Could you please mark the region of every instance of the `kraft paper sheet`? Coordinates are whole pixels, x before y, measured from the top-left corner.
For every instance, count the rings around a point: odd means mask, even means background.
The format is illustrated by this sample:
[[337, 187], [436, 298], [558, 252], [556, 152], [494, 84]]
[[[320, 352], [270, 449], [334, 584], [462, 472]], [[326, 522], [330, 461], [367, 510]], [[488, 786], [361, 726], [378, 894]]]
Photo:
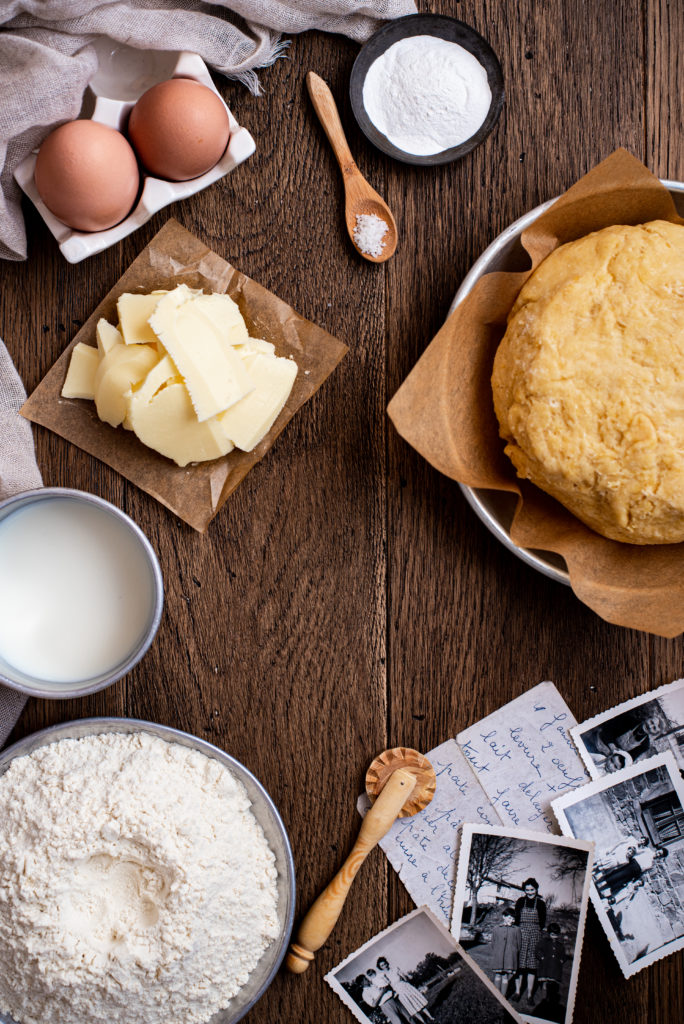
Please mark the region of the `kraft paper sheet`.
[[[108, 293], [21, 409], [26, 418], [54, 431], [108, 465], [161, 502], [196, 530], [204, 532], [217, 512], [253, 466], [269, 451], [281, 431], [306, 401], [316, 392], [347, 352], [347, 346], [298, 314], [294, 309], [230, 265], [172, 218], [157, 234]], [[61, 398], [61, 392], [73, 347], [79, 342], [95, 346], [95, 327], [101, 316], [116, 324], [116, 299], [125, 291], [144, 293], [160, 288], [171, 289], [181, 283], [208, 291], [227, 293], [238, 303], [251, 335], [274, 343], [277, 356], [294, 357], [299, 371], [287, 403], [267, 435], [251, 453], [235, 450], [221, 458], [180, 468], [170, 460], [143, 445], [131, 432], [100, 422], [93, 401]]]
[[522, 234], [522, 244], [531, 257], [531, 270], [519, 273], [499, 272], [485, 275], [453, 312], [389, 404], [388, 413], [400, 435], [442, 473], [470, 487], [510, 492], [520, 496], [509, 534], [517, 546], [557, 552], [567, 563], [572, 588], [577, 597], [608, 622], [673, 638], [684, 630], [684, 544], [639, 546], [620, 543], [601, 537], [531, 483], [519, 480], [504, 451], [493, 406], [490, 381], [494, 355], [505, 330], [507, 316], [522, 285], [542, 260], [558, 246], [612, 224], [639, 224], [659, 218], [684, 225], [666, 188], [635, 157], [619, 149], [576, 183]]

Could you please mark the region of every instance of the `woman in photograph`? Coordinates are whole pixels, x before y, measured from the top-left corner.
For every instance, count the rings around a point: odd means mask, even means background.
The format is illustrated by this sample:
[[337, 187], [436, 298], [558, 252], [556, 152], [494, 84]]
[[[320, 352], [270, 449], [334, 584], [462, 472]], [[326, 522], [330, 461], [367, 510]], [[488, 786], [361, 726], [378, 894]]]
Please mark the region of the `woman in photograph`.
[[364, 1004], [373, 1011], [377, 1011], [390, 1024], [404, 1024], [395, 1005], [392, 990], [384, 977], [373, 968], [369, 968], [365, 973], [361, 998]]
[[511, 998], [516, 1002], [521, 998], [523, 985], [526, 981], [526, 998], [529, 1005], [532, 1001], [537, 971], [537, 945], [546, 921], [546, 904], [539, 894], [539, 884], [535, 878], [530, 877], [523, 882], [523, 895], [515, 903], [515, 922], [520, 927], [522, 939], [520, 957], [519, 972], [516, 978], [516, 989]]
[[376, 961], [380, 979], [385, 981], [392, 991], [395, 999], [410, 1021], [428, 1024], [436, 1019], [429, 1013], [427, 1000], [420, 990], [407, 981], [398, 969], [390, 966], [389, 962], [386, 957], [381, 957]]
[[515, 924], [515, 912], [512, 907], [507, 907], [503, 910], [501, 923], [493, 928], [491, 940], [491, 950], [493, 977], [496, 987], [505, 997], [509, 982], [518, 974], [522, 936], [521, 929]]
[[658, 846], [654, 848], [647, 846], [632, 853], [625, 862], [602, 872], [596, 879], [596, 886], [600, 896], [604, 898], [614, 897], [624, 888], [652, 869], [656, 861], [666, 858], [668, 854], [667, 848]]
[[600, 876], [604, 872], [626, 862], [636, 855], [638, 851], [649, 845], [649, 840], [643, 836], [636, 837], [630, 835], [609, 849], [601, 851], [594, 864], [593, 873]]
[[[589, 733], [584, 741], [592, 754], [596, 753], [608, 759], [624, 759], [625, 763], [622, 767], [641, 760], [657, 752], [653, 741], [666, 731], [666, 725], [657, 713], [652, 713], [642, 718], [635, 712], [627, 712], [611, 721], [604, 723], [590, 737]], [[616, 770], [618, 766], [616, 762], [612, 770]], [[606, 763], [607, 770], [612, 769]]]

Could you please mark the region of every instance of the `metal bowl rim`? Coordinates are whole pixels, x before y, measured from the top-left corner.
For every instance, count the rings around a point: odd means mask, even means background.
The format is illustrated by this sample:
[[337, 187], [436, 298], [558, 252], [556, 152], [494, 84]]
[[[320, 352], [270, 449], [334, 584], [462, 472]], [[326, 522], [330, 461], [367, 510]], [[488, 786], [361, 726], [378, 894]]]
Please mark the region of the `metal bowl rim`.
[[[570, 586], [569, 573], [551, 564], [541, 555], [530, 549], [518, 547], [512, 540], [508, 531], [484, 504], [481, 494], [489, 491], [483, 488], [473, 488], [458, 482], [466, 499], [482, 522], [500, 542], [524, 562], [551, 579]], [[555, 203], [559, 197], [557, 196], [528, 211], [513, 222], [491, 242], [474, 263], [466, 275], [456, 293], [447, 314], [447, 319], [470, 292], [476, 283], [485, 273], [492, 256], [514, 237], [520, 234], [535, 220]], [[667, 179], [660, 179], [661, 183], [669, 192], [684, 193], [684, 182]]]

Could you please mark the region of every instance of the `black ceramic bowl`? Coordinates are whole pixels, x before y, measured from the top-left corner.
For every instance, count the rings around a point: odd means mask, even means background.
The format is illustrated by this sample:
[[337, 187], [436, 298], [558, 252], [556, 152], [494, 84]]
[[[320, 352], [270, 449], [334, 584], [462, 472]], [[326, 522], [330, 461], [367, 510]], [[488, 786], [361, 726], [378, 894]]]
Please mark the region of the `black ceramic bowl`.
[[[377, 148], [397, 160], [407, 163], [426, 166], [444, 164], [460, 158], [478, 146], [492, 131], [499, 117], [504, 101], [504, 87], [502, 71], [497, 56], [483, 37], [465, 23], [447, 16], [419, 14], [393, 20], [376, 32], [362, 47], [353, 66], [350, 81], [350, 100], [357, 122], [366, 136]], [[486, 71], [492, 96], [491, 104], [485, 120], [476, 133], [460, 145], [429, 155], [410, 154], [393, 145], [371, 122], [363, 104], [363, 87], [368, 70], [377, 58], [399, 40], [416, 35], [430, 35], [458, 44], [473, 54]]]

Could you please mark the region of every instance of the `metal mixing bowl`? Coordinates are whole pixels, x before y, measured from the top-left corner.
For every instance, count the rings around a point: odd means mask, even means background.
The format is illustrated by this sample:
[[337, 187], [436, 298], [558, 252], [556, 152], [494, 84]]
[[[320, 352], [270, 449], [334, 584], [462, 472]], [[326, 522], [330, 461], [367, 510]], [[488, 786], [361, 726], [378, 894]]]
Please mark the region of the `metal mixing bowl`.
[[[468, 502], [485, 525], [505, 546], [524, 562], [556, 581], [569, 585], [569, 577], [565, 562], [562, 557], [552, 552], [520, 548], [510, 538], [510, 529], [517, 502], [517, 495], [509, 493], [479, 488], [473, 488], [459, 484]], [[521, 233], [555, 202], [555, 198], [536, 207], [515, 221], [494, 240], [473, 265], [458, 290], [449, 311], [449, 316], [459, 303], [463, 301], [480, 278], [486, 274], [498, 271], [517, 272], [529, 269], [531, 259], [521, 244]], [[670, 192], [680, 215], [684, 217], [684, 183], [661, 179], [662, 183]]]
[[[271, 983], [286, 953], [293, 922], [295, 903], [295, 879], [294, 864], [288, 836], [277, 809], [263, 786], [242, 764], [220, 749], [196, 737], [173, 728], [127, 718], [93, 718], [58, 725], [30, 735], [0, 753], [0, 776], [4, 773], [13, 759], [31, 753], [41, 747], [65, 738], [78, 738], [106, 733], [133, 733], [141, 731], [164, 740], [186, 746], [220, 762], [244, 785], [252, 805], [252, 812], [260, 825], [275, 857], [278, 874], [278, 916], [280, 927], [279, 937], [272, 941], [246, 983], [225, 1009], [213, 1015], [207, 1024], [236, 1024], [254, 1005]], [[0, 1013], [0, 1024], [20, 1024], [10, 1017]]]

